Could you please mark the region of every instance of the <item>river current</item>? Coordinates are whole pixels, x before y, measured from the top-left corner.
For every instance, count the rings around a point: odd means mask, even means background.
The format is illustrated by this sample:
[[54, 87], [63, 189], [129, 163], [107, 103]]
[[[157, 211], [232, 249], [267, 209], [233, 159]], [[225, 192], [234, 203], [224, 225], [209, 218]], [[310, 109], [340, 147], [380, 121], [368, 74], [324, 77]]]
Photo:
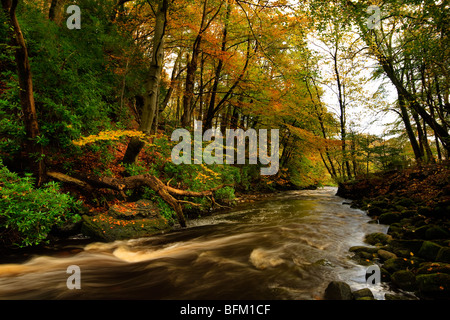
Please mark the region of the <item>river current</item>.
[[[336, 188], [327, 188], [313, 190], [289, 191], [265, 200], [240, 205], [226, 212], [188, 221], [188, 228], [150, 237], [106, 243], [77, 244], [76, 240], [66, 248], [32, 255], [26, 262], [0, 264], [0, 299], [209, 299], [307, 300], [321, 299], [329, 282], [334, 280], [345, 281], [355, 290], [369, 287], [377, 299], [383, 299], [386, 288], [381, 284], [367, 284], [365, 279], [366, 267], [356, 264], [350, 257], [349, 247], [357, 245], [365, 245], [363, 241], [365, 234], [376, 232], [386, 232], [387, 226], [369, 223], [370, 219], [362, 210], [350, 208], [345, 199], [335, 196]], [[81, 289], [68, 289], [67, 281], [71, 274], [67, 272], [67, 268], [74, 265], [79, 267]]]

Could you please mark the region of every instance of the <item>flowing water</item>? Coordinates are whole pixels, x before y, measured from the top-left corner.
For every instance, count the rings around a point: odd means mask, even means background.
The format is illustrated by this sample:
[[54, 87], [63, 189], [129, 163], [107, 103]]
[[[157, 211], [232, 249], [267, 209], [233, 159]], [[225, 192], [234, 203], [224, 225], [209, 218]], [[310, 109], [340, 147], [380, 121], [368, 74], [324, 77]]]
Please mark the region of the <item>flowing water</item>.
[[[358, 265], [350, 259], [349, 247], [363, 244], [364, 235], [373, 232], [386, 232], [386, 226], [367, 223], [371, 219], [362, 211], [342, 203], [346, 200], [335, 196], [336, 188], [324, 188], [312, 191], [295, 191], [285, 192], [267, 200], [241, 205], [228, 212], [190, 221], [188, 228], [150, 237], [109, 243], [99, 243], [79, 244], [79, 250], [66, 249], [39, 254], [22, 263], [0, 263], [0, 299], [234, 299], [303, 299], [308, 300], [321, 298], [328, 283], [333, 280], [346, 281], [354, 290], [369, 287], [377, 299], [383, 299], [385, 289], [382, 284], [375, 285], [367, 284], [365, 280], [366, 267]], [[67, 273], [67, 268], [72, 265], [79, 266], [81, 289], [69, 290], [66, 283], [71, 274]]]

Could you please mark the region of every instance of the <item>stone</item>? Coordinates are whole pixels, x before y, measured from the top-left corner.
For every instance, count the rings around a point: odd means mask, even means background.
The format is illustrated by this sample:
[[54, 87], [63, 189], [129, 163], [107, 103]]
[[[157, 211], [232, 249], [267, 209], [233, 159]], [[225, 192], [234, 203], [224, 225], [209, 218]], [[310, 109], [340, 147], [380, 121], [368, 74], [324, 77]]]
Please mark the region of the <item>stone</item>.
[[384, 245], [388, 243], [391, 239], [392, 241], [392, 236], [379, 232], [375, 233], [373, 233], [366, 235], [365, 240], [366, 243], [373, 245], [380, 244]]
[[435, 261], [438, 253], [441, 248], [441, 246], [433, 242], [429, 241], [424, 241], [418, 253], [418, 255], [430, 261]]
[[379, 216], [378, 221], [382, 224], [390, 225], [391, 224], [400, 221], [402, 218], [400, 214], [399, 213], [391, 212], [386, 212], [388, 213], [384, 213]]
[[353, 292], [353, 296], [355, 300], [375, 300], [374, 296], [372, 292], [369, 288], [362, 288], [364, 289], [357, 290]]
[[376, 252], [380, 249], [376, 247], [358, 246], [352, 246], [354, 247], [350, 247], [349, 251], [352, 252], [356, 253], [361, 252], [365, 252], [373, 254], [374, 253], [378, 253]]
[[353, 295], [350, 287], [347, 283], [339, 281], [331, 281], [325, 291], [324, 298], [326, 300], [353, 300]]
[[434, 273], [430, 274], [421, 274], [416, 276], [417, 285], [418, 285], [419, 294], [427, 297], [436, 298], [446, 298], [450, 297], [450, 274], [440, 273]]
[[383, 268], [387, 270], [388, 272], [393, 273], [397, 271], [405, 269], [410, 266], [410, 263], [407, 258], [406, 260], [403, 258], [392, 258], [387, 260], [384, 263]]
[[408, 208], [411, 207], [413, 207], [415, 205], [414, 201], [408, 198], [402, 198], [396, 201], [396, 205], [397, 205]]
[[414, 274], [410, 271], [406, 270], [401, 270], [394, 272], [391, 276], [391, 280], [393, 284], [397, 286], [399, 288], [408, 291], [413, 291], [416, 287], [416, 278]]
[[442, 247], [438, 252], [436, 257], [436, 261], [448, 263], [450, 263], [450, 247]]
[[111, 241], [136, 238], [148, 236], [172, 229], [172, 223], [168, 221], [164, 217], [160, 216], [149, 218], [136, 220], [116, 219], [105, 214], [100, 214], [93, 216], [82, 215], [82, 223], [81, 230], [82, 234], [98, 241]]
[[136, 202], [123, 203], [111, 206], [109, 209], [108, 214], [112, 217], [117, 219], [121, 219], [130, 220], [157, 217], [159, 213], [159, 209], [156, 204], [149, 200], [143, 199]]
[[440, 239], [444, 239], [448, 238], [450, 234], [443, 228], [439, 226], [430, 226], [425, 232], [425, 239], [430, 240]]
[[397, 258], [397, 255], [393, 253], [386, 250], [381, 249], [377, 251], [378, 256], [382, 259], [384, 260], [388, 260], [393, 258]]
[[419, 268], [417, 270], [417, 274], [422, 274], [441, 273], [445, 273], [450, 274], [450, 264], [446, 263], [438, 262], [426, 262], [421, 264]]

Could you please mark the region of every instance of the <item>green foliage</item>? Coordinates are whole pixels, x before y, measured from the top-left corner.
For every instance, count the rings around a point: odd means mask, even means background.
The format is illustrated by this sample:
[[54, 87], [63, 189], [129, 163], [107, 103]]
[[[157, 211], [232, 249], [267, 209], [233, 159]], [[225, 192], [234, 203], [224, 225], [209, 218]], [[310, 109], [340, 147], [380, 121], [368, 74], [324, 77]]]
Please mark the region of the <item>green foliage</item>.
[[10, 172], [0, 161], [0, 229], [13, 230], [18, 234], [15, 245], [21, 247], [40, 244], [46, 240], [48, 234], [54, 226], [59, 226], [67, 222], [77, 222], [80, 218], [76, 212], [81, 207], [81, 202], [74, 200], [69, 194], [61, 193], [59, 185], [54, 182], [50, 182], [38, 189], [34, 188], [34, 179], [28, 175], [24, 177], [19, 177], [16, 173]]
[[220, 189], [216, 191], [215, 192], [215, 198], [218, 200], [231, 200], [235, 199], [235, 197], [234, 188], [227, 186], [225, 187]]

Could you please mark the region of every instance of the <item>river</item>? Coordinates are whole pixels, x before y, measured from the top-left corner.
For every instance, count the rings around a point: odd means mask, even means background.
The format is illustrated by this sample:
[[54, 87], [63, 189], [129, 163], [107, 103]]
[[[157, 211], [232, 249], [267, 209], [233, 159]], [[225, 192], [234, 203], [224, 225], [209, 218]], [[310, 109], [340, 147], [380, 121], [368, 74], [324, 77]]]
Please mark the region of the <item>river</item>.
[[[386, 289], [383, 284], [366, 284], [365, 278], [366, 268], [351, 261], [348, 250], [351, 246], [363, 245], [364, 235], [373, 232], [386, 232], [387, 226], [368, 223], [370, 219], [363, 211], [350, 208], [342, 198], [335, 196], [336, 188], [326, 188], [314, 190], [290, 191], [265, 200], [242, 204], [227, 212], [189, 221], [188, 228], [150, 237], [107, 243], [78, 243], [76, 239], [59, 249], [33, 255], [25, 262], [0, 264], [0, 299], [209, 299], [308, 300], [321, 299], [328, 283], [333, 280], [346, 281], [354, 290], [369, 287], [377, 299], [383, 299]], [[78, 266], [81, 288], [68, 290], [67, 279], [72, 275], [66, 272], [70, 265]]]

